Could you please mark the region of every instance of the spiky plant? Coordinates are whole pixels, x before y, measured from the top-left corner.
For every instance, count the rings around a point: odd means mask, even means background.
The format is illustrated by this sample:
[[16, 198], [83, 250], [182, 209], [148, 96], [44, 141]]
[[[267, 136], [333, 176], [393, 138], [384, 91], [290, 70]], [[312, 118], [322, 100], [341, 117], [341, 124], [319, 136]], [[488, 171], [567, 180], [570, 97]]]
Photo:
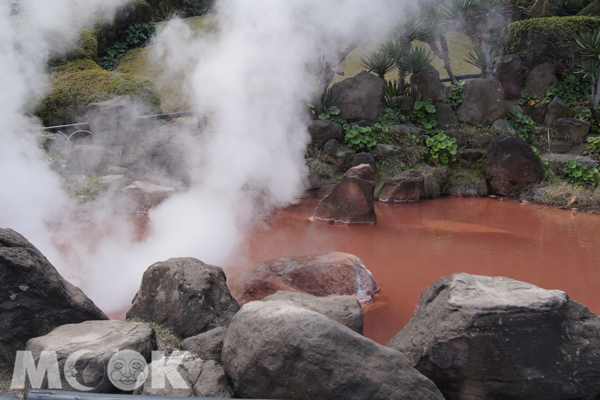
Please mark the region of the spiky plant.
[[433, 55], [430, 51], [423, 48], [415, 47], [410, 50], [403, 55], [401, 63], [402, 67], [407, 71], [413, 74], [422, 72], [429, 69], [434, 68], [431, 64], [434, 59]]
[[592, 0], [534, 0], [529, 8], [532, 18], [538, 18], [554, 16], [558, 16], [575, 15], [589, 4]]
[[[440, 16], [437, 8], [432, 8], [421, 14], [418, 24], [414, 29], [414, 34], [417, 39], [428, 44], [431, 50], [437, 57], [443, 61], [445, 68], [452, 83], [456, 83], [456, 79], [451, 69], [449, 53], [448, 47], [445, 35], [446, 31], [440, 23]], [[440, 46], [437, 43], [439, 40]]]
[[[464, 61], [480, 69], [483, 78], [485, 76], [487, 69], [487, 63], [486, 58], [481, 49], [480, 45], [476, 45], [467, 53], [467, 57]], [[496, 63], [496, 57], [495, 50], [493, 47], [490, 52], [492, 63]]]
[[382, 50], [376, 50], [365, 57], [360, 59], [363, 65], [369, 72], [373, 72], [379, 76], [380, 78], [385, 79], [385, 75], [389, 72], [395, 67], [396, 63], [395, 58], [386, 51]]
[[[593, 32], [582, 32], [576, 39], [577, 48], [579, 52], [586, 57], [585, 63], [582, 63], [581, 68], [592, 78], [592, 93], [594, 108], [597, 108], [600, 101], [600, 30], [596, 30]], [[594, 87], [596, 82], [597, 86]]]

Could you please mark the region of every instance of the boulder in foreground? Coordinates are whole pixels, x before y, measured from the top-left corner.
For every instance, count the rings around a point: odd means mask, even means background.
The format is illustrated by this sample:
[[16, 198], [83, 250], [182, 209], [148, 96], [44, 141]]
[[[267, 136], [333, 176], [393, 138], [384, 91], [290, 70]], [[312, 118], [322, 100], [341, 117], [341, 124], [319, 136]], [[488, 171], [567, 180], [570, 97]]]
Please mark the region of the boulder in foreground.
[[256, 300], [260, 300], [281, 290], [305, 293], [315, 296], [327, 296], [333, 294], [354, 296], [361, 302], [368, 302], [379, 289], [371, 273], [359, 258], [351, 254], [339, 252], [328, 253], [328, 254], [313, 256], [287, 257], [261, 262], [241, 273], [230, 278], [229, 285], [233, 295], [241, 305]]
[[442, 396], [433, 383], [416, 371], [402, 354], [392, 349], [382, 346], [321, 314], [296, 303], [287, 301], [264, 301], [247, 303], [234, 318], [227, 331], [223, 351], [223, 365], [237, 397], [248, 398], [260, 398], [328, 400], [392, 400], [396, 399], [443, 400]]
[[18, 233], [11, 229], [0, 229], [0, 357], [7, 365], [12, 366], [15, 360], [16, 351], [25, 349], [28, 339], [42, 335], [61, 325], [92, 320], [104, 320], [109, 319], [81, 290], [64, 279], [40, 251]]
[[578, 302], [572, 300], [562, 291], [546, 290], [530, 284], [506, 278], [479, 276], [460, 273], [436, 281], [423, 292], [417, 310], [407, 325], [388, 343], [389, 347], [403, 352], [418, 370], [433, 381], [448, 400], [486, 399], [558, 399], [597, 399], [600, 394], [600, 318]]

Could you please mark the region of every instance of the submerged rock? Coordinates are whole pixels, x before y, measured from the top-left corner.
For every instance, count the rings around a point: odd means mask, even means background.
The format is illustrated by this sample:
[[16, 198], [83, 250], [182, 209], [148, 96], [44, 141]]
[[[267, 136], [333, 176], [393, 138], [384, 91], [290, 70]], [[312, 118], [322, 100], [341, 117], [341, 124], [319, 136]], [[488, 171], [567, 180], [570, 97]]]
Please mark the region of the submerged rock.
[[107, 320], [108, 318], [81, 290], [64, 279], [38, 249], [31, 244], [23, 236], [11, 229], [0, 229], [0, 359], [11, 367], [15, 361], [16, 351], [25, 349], [28, 339], [42, 335], [61, 325], [92, 320]]
[[306, 293], [316, 296], [341, 295], [352, 295], [362, 302], [368, 301], [380, 290], [371, 273], [359, 258], [351, 254], [339, 252], [313, 256], [287, 257], [261, 262], [241, 273], [230, 278], [229, 283], [233, 296], [242, 304], [252, 301], [262, 299], [281, 290]]
[[246, 304], [234, 318], [227, 331], [223, 349], [223, 364], [237, 397], [248, 398], [376, 400], [412, 399], [429, 400], [444, 400], [433, 383], [415, 370], [401, 353], [378, 344], [318, 312], [289, 301], [265, 301]]
[[462, 273], [438, 280], [423, 292], [417, 310], [409, 322], [387, 345], [404, 353], [415, 368], [434, 381], [447, 399], [465, 400], [469, 399], [595, 399], [600, 393], [600, 335], [600, 318], [578, 302], [571, 300], [563, 291], [542, 289], [533, 285], [506, 278], [479, 276]]
[[378, 176], [368, 164], [362, 164], [348, 170], [345, 174], [341, 182], [335, 185], [332, 189], [322, 200], [314, 211], [312, 218], [316, 220], [320, 220], [353, 224], [376, 223], [376, 216], [374, 208], [374, 198], [375, 182]]
[[239, 309], [239, 305], [231, 295], [226, 284], [226, 278], [223, 270], [219, 267], [206, 264], [199, 260], [192, 258], [172, 258], [163, 262], [158, 262], [150, 266], [144, 273], [140, 288], [134, 298], [131, 309], [127, 313], [127, 318], [139, 317], [172, 328], [176, 335], [185, 338], [222, 326], [227, 326], [233, 316]]

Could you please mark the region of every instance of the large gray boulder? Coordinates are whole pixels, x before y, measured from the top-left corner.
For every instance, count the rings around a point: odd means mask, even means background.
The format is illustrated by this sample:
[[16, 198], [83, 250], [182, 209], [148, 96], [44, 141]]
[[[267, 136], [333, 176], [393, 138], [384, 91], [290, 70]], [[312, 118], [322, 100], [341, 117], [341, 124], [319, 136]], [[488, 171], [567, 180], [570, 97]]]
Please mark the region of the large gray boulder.
[[454, 111], [451, 106], [442, 102], [438, 102], [434, 104], [436, 111], [435, 117], [439, 128], [442, 129], [455, 128], [459, 123], [458, 119]]
[[318, 312], [289, 301], [264, 301], [247, 303], [234, 318], [227, 331], [223, 351], [223, 365], [237, 397], [250, 398], [308, 399], [380, 400], [409, 399], [431, 400], [443, 398], [433, 383], [413, 369], [401, 353], [378, 344]]
[[425, 180], [424, 176], [421, 172], [414, 170], [403, 171], [403, 172], [387, 181], [384, 186], [379, 198], [379, 201], [386, 202], [418, 201], [423, 193]]
[[164, 385], [153, 382], [152, 374], [152, 370], [164, 364], [162, 360], [153, 361], [148, 367], [148, 377], [140, 388], [136, 389], [135, 394], [153, 396], [180, 397], [223, 398], [233, 398], [234, 395], [222, 366], [217, 362], [213, 360], [204, 360], [200, 358], [190, 357], [184, 359], [178, 364], [177, 371], [181, 378], [174, 385], [169, 379], [165, 379]]
[[190, 124], [181, 122], [172, 122], [163, 126], [140, 135], [134, 144], [128, 144], [123, 150], [120, 165], [138, 174], [149, 174], [161, 176], [189, 183], [191, 179], [190, 172], [195, 162], [190, 154], [189, 148], [194, 144], [195, 137], [199, 131]]
[[544, 119], [544, 126], [548, 127], [552, 126], [556, 120], [567, 117], [568, 106], [565, 103], [560, 97], [556, 96], [548, 105]]
[[335, 169], [342, 172], [345, 171], [352, 166], [352, 162], [357, 153], [356, 150], [350, 148], [345, 144], [340, 143], [335, 139], [330, 139], [325, 143], [323, 151], [327, 162], [333, 165]]
[[533, 68], [530, 72], [524, 84], [524, 90], [531, 95], [536, 95], [538, 100], [543, 100], [552, 82], [558, 81], [558, 80], [555, 74], [556, 70], [552, 64], [548, 63], [544, 63]]
[[31, 244], [23, 236], [11, 229], [0, 229], [0, 360], [11, 367], [15, 361], [16, 351], [25, 349], [27, 341], [34, 337], [40, 336], [61, 325], [92, 320], [107, 320], [108, 318], [81, 290], [64, 279], [38, 249]]
[[260, 300], [279, 291], [287, 291], [307, 293], [315, 296], [342, 295], [352, 295], [362, 302], [368, 302], [380, 290], [371, 273], [366, 267], [361, 259], [351, 254], [340, 252], [334, 252], [325, 254], [313, 256], [285, 257], [261, 262], [242, 272], [232, 277], [229, 283], [231, 290], [237, 300], [242, 304], [256, 300]]
[[91, 103], [85, 107], [85, 116], [90, 126], [93, 136], [94, 143], [101, 146], [125, 145], [135, 140], [135, 133], [137, 129], [137, 117], [143, 114], [140, 106], [134, 102], [130, 96], [119, 96], [103, 102]]
[[458, 110], [460, 121], [475, 125], [479, 124], [486, 125], [491, 125], [493, 122], [506, 116], [508, 110], [505, 102], [503, 89], [501, 83], [494, 79], [474, 79], [466, 82], [463, 87], [464, 95], [464, 100]]
[[340, 110], [340, 118], [347, 120], [363, 120], [374, 121], [384, 109], [384, 104], [383, 100], [385, 91], [385, 81], [382, 79], [364, 70], [354, 77], [346, 79], [333, 85], [330, 90], [331, 96], [331, 106], [337, 106]]
[[482, 168], [487, 183], [491, 193], [503, 196], [516, 196], [525, 190], [529, 185], [541, 182], [544, 177], [544, 171], [539, 158], [532, 150], [530, 145], [518, 137], [506, 136], [501, 136], [493, 141], [486, 150], [483, 157]]
[[324, 120], [319, 119], [315, 120], [312, 120], [308, 126], [308, 130], [311, 137], [311, 143], [316, 144], [322, 144], [326, 143], [329, 139], [341, 139], [343, 132], [342, 126], [335, 122], [328, 120]]
[[139, 317], [172, 328], [176, 335], [185, 338], [205, 332], [220, 326], [227, 326], [233, 316], [239, 309], [239, 305], [229, 292], [223, 270], [219, 267], [206, 264], [194, 258], [172, 258], [168, 260], [153, 264], [144, 272], [140, 289], [135, 295], [131, 309], [127, 313], [127, 318]]
[[585, 121], [573, 118], [561, 118], [556, 120], [555, 120], [550, 130], [550, 134], [551, 140], [563, 140], [573, 144], [581, 144], [590, 131], [591, 125], [590, 121]]
[[[81, 386], [89, 388], [95, 393], [112, 393], [121, 389], [134, 390], [135, 381], [128, 383], [124, 380], [115, 384], [109, 376], [111, 372], [110, 368], [121, 356], [127, 365], [135, 360], [141, 363], [139, 368], [134, 368], [130, 372], [134, 374], [142, 372], [146, 363], [151, 361], [151, 352], [156, 349], [156, 342], [155, 331], [147, 324], [113, 320], [109, 321], [87, 321], [82, 323], [62, 325], [46, 335], [29, 340], [26, 349], [31, 351], [37, 366], [42, 351], [55, 352], [61, 374], [61, 385], [63, 390], [85, 390]], [[41, 389], [47, 388], [47, 379]], [[119, 387], [122, 383], [126, 385], [126, 389]]]
[[348, 170], [344, 175], [342, 181], [335, 185], [329, 194], [324, 197], [315, 210], [312, 217], [314, 220], [318, 220], [351, 224], [372, 224], [377, 222], [374, 206], [374, 197], [375, 183], [377, 179], [377, 175], [368, 164], [362, 164]]
[[578, 302], [571, 300], [563, 291], [542, 289], [533, 285], [506, 278], [478, 276], [461, 273], [445, 278], [440, 278], [423, 292], [417, 310], [407, 325], [387, 345], [404, 353], [419, 371], [434, 381], [447, 400], [496, 399], [550, 400], [567, 399], [597, 399], [600, 394], [600, 318]]
[[151, 208], [157, 206], [169, 197], [176, 193], [176, 190], [170, 187], [162, 186], [142, 181], [136, 181], [131, 184], [122, 190], [123, 199], [122, 200], [122, 211], [129, 212], [146, 212]]
[[506, 98], [518, 98], [521, 92], [523, 73], [522, 66], [522, 62], [519, 56], [514, 54], [502, 56], [501, 61], [497, 67], [495, 73], [495, 79], [499, 81], [503, 88]]
[[218, 327], [197, 335], [189, 337], [183, 340], [180, 345], [181, 350], [187, 351], [203, 360], [212, 360], [221, 363], [221, 356], [226, 329], [226, 327]]
[[435, 100], [445, 97], [445, 88], [439, 77], [439, 72], [434, 68], [430, 68], [424, 70], [424, 71], [412, 74], [410, 78], [411, 90], [411, 94], [413, 98], [423, 101], [429, 98]]
[[315, 310], [323, 314], [337, 322], [348, 327], [359, 334], [363, 334], [363, 322], [364, 318], [362, 308], [358, 299], [353, 296], [345, 295], [331, 295], [323, 297], [319, 297], [303, 293], [284, 291], [279, 291], [266, 297], [261, 301], [290, 301]]

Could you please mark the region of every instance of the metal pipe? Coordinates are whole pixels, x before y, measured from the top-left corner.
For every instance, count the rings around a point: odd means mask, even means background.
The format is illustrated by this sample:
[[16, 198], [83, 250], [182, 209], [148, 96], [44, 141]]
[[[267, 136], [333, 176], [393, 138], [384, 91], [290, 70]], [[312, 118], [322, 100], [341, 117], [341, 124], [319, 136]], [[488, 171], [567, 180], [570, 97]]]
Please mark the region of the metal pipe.
[[[458, 80], [469, 79], [474, 79], [481, 78], [481, 74], [466, 74], [464, 75], [458, 75], [454, 77]], [[449, 82], [452, 80], [449, 78], [444, 78], [439, 80], [442, 82]]]
[[[178, 112], [159, 114], [140, 116], [138, 118], [143, 120], [154, 119], [169, 120], [177, 118], [190, 117], [196, 116], [196, 113], [191, 111], [187, 111], [185, 112]], [[90, 130], [89, 122], [83, 122], [81, 123], [71, 124], [55, 126], [47, 127], [42, 128], [45, 131], [52, 132], [56, 132], [60, 130], [75, 129], [82, 130], [80, 129]]]

